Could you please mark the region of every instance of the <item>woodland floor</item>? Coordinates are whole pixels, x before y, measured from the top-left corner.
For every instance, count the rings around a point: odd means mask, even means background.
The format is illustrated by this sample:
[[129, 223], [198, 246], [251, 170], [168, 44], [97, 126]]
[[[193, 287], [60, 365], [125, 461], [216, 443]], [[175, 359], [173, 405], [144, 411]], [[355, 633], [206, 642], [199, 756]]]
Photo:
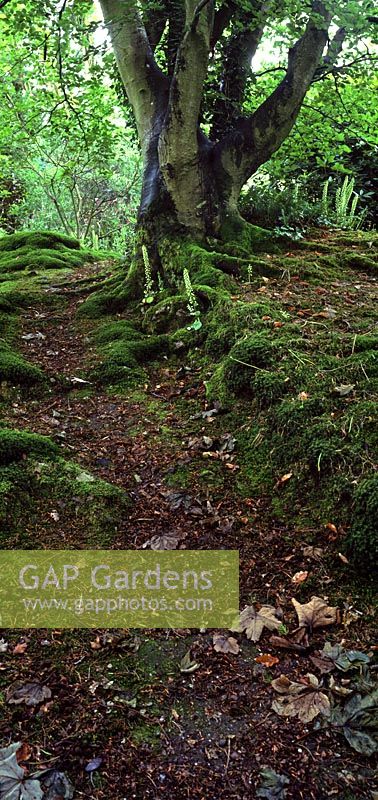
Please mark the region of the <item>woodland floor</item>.
[[[2, 398], [2, 417], [8, 426], [48, 435], [61, 445], [63, 454], [97, 476], [125, 490], [133, 502], [110, 535], [88, 543], [84, 522], [63, 501], [53, 503], [41, 500], [20, 541], [9, 542], [5, 547], [63, 548], [102, 547], [138, 549], [153, 535], [174, 535], [182, 549], [238, 549], [240, 553], [241, 607], [252, 600], [283, 607], [287, 627], [296, 627], [292, 596], [305, 603], [313, 595], [329, 599], [344, 610], [343, 621], [331, 628], [314, 631], [309, 652], [303, 653], [272, 647], [267, 630], [256, 646], [240, 634], [238, 655], [215, 653], [211, 632], [177, 631], [3, 631], [9, 649], [0, 655], [0, 690], [5, 691], [15, 680], [26, 683], [35, 679], [51, 688], [53, 698], [37, 709], [1, 703], [0, 737], [3, 745], [19, 740], [31, 746], [27, 765], [30, 771], [53, 766], [66, 773], [75, 788], [75, 797], [110, 800], [160, 798], [183, 800], [256, 798], [264, 766], [288, 777], [286, 800], [375, 799], [373, 761], [355, 752], [334, 728], [317, 729], [294, 718], [280, 718], [271, 708], [274, 693], [270, 682], [282, 673], [296, 681], [309, 672], [321, 677], [309, 657], [328, 640], [372, 654], [372, 598], [362, 591], [337, 553], [343, 551], [336, 519], [317, 529], [299, 529], [272, 522], [267, 500], [241, 497], [237, 490], [238, 450], [227, 460], [206, 458], [187, 444], [193, 437], [231, 434], [237, 441], [238, 430], [228, 427], [227, 414], [202, 418], [207, 406], [204, 387], [206, 368], [195, 356], [152, 364], [146, 385], [117, 395], [91, 384], [72, 385], [71, 377], [85, 378], [98, 358], [89, 336], [94, 323], [76, 316], [77, 308], [93, 288], [104, 265], [84, 267], [43, 289], [46, 297], [60, 300], [52, 306], [42, 301], [23, 310], [22, 335], [40, 332], [45, 338], [19, 339], [19, 347], [28, 361], [39, 365], [52, 380], [49, 393], [26, 397], [14, 391]], [[318, 293], [293, 281], [296, 305], [309, 309], [320, 300]], [[180, 661], [188, 650], [200, 667], [191, 674], [180, 673]], [[276, 294], [287, 292], [291, 278], [287, 274], [275, 282]], [[255, 658], [267, 653], [279, 660], [270, 667], [258, 663]], [[309, 583], [293, 585], [294, 573], [309, 571]], [[358, 280], [367, 296], [375, 286], [367, 276]], [[86, 773], [85, 766], [94, 758], [103, 759], [96, 770]], [[314, 543], [319, 550], [312, 558], [303, 554], [303, 548]], [[347, 293], [337, 301], [348, 307]], [[69, 379], [56, 381], [56, 373]], [[278, 792], [265, 797], [285, 797]], [[184, 485], [179, 481], [184, 467]]]

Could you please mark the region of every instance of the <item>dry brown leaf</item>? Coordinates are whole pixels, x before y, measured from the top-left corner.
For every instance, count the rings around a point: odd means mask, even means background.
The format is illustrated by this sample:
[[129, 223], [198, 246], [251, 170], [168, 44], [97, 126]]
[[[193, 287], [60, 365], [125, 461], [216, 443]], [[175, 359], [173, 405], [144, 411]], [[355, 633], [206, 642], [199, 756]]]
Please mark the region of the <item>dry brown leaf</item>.
[[318, 559], [322, 557], [325, 551], [321, 548], [309, 545], [310, 546], [305, 546], [302, 551], [304, 556], [307, 557], [311, 558]]
[[280, 484], [287, 482], [292, 477], [293, 473], [291, 472], [289, 472], [280, 477], [279, 482]]
[[276, 657], [270, 654], [263, 654], [255, 658], [256, 662], [263, 665], [267, 667], [271, 667], [279, 663], [279, 659]]
[[18, 705], [24, 703], [28, 706], [33, 706], [38, 705], [47, 699], [51, 699], [51, 690], [46, 686], [36, 683], [29, 683], [23, 684], [19, 681], [17, 681], [9, 687], [6, 692], [6, 703]]
[[349, 564], [349, 561], [347, 557], [340, 552], [339, 551], [338, 556], [343, 563], [345, 564]]
[[293, 575], [292, 579], [291, 579], [293, 584], [298, 585], [302, 583], [307, 579], [308, 575], [308, 571], [299, 571]]
[[151, 539], [144, 543], [142, 547], [145, 548], [149, 546], [153, 551], [162, 550], [173, 550], [177, 548], [178, 538], [172, 534], [164, 534], [160, 536], [158, 535], [153, 536]]
[[30, 759], [32, 752], [32, 750], [28, 743], [24, 742], [16, 752], [16, 759], [18, 764], [19, 764]]
[[326, 523], [325, 527], [334, 533], [337, 534], [337, 528], [333, 523], [329, 522], [327, 523]]
[[296, 611], [298, 619], [299, 627], [306, 627], [310, 630], [324, 626], [328, 626], [337, 622], [338, 616], [338, 611], [337, 607], [330, 607], [324, 599], [314, 596], [313, 596], [309, 602], [305, 604], [300, 603], [294, 598], [291, 599]]
[[16, 645], [13, 650], [13, 654], [23, 654], [26, 650], [28, 646], [28, 643], [24, 642]]
[[240, 649], [237, 640], [233, 637], [228, 637], [222, 634], [214, 634], [213, 639], [213, 645], [216, 652], [238, 654]]
[[253, 605], [246, 607], [241, 613], [239, 622], [240, 628], [238, 626], [237, 630], [241, 630], [246, 632], [247, 638], [251, 639], [253, 642], [257, 642], [260, 638], [264, 628], [265, 627], [272, 631], [278, 629], [282, 622], [276, 615], [276, 609], [271, 606], [262, 606], [258, 612]]
[[270, 642], [273, 646], [301, 653], [305, 653], [309, 646], [308, 634], [306, 628], [302, 627], [297, 629], [288, 637], [278, 636], [274, 635], [270, 637]]
[[326, 716], [330, 716], [330, 702], [327, 696], [320, 689], [318, 679], [313, 674], [309, 673], [305, 676], [306, 683], [291, 682], [285, 675], [281, 675], [278, 679], [272, 681], [272, 686], [281, 696], [273, 700], [272, 709], [281, 716], [291, 717], [296, 716], [305, 724], [311, 721], [320, 713]]
[[100, 650], [102, 647], [102, 645], [100, 641], [100, 637], [98, 635], [95, 640], [91, 641], [90, 644], [92, 650]]

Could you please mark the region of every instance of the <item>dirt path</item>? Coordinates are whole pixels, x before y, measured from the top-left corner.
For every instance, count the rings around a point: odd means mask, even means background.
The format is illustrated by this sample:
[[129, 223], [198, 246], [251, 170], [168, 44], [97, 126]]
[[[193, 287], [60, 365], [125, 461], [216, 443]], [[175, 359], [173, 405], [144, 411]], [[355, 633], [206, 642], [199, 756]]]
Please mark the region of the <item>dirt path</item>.
[[[315, 670], [308, 653], [272, 649], [266, 636], [260, 647], [240, 638], [241, 652], [236, 656], [215, 653], [211, 634], [186, 630], [171, 632], [100, 631], [65, 633], [40, 631], [9, 634], [8, 652], [0, 664], [1, 685], [38, 678], [52, 688], [52, 700], [37, 711], [6, 706], [0, 728], [5, 743], [19, 738], [31, 744], [33, 765], [58, 764], [75, 785], [78, 797], [112, 800], [152, 798], [208, 800], [266, 797], [285, 798], [285, 793], [256, 795], [265, 766], [288, 778], [286, 800], [323, 800], [331, 796], [345, 800], [372, 799], [373, 773], [367, 760], [350, 749], [343, 738], [333, 731], [316, 731], [295, 719], [284, 720], [271, 710], [273, 693], [269, 683], [283, 673], [295, 680]], [[241, 598], [285, 607], [287, 624], [296, 619], [288, 604], [293, 593], [291, 575], [307, 566], [302, 553], [306, 534], [263, 522], [262, 503], [251, 498], [241, 499], [235, 490], [237, 447], [214, 459], [210, 469], [194, 441], [204, 435], [224, 441], [238, 433], [227, 429], [227, 420], [221, 415], [201, 417], [206, 408], [202, 378], [195, 365], [164, 363], [151, 371], [148, 385], [121, 398], [98, 390], [95, 385], [71, 382], [74, 377], [85, 381], [97, 357], [89, 337], [91, 325], [76, 316], [77, 307], [85, 296], [83, 280], [96, 274], [92, 266], [75, 274], [57, 293], [51, 286], [44, 291], [61, 295], [64, 302], [59, 310], [42, 304], [24, 312], [23, 335], [41, 333], [43, 337], [20, 341], [26, 358], [42, 367], [51, 380], [50, 395], [31, 401], [18, 399], [10, 405], [6, 418], [11, 426], [47, 435], [61, 444], [63, 453], [99, 477], [124, 489], [133, 501], [129, 514], [119, 521], [112, 540], [112, 548], [139, 548], [152, 536], [175, 536], [179, 548], [232, 548], [241, 550]], [[56, 548], [68, 531], [70, 546], [81, 540], [81, 534], [61, 510], [58, 521], [51, 520], [49, 507], [41, 507], [39, 520], [32, 531], [37, 541]], [[316, 595], [327, 595], [328, 575], [323, 563], [311, 564]], [[191, 675], [181, 674], [177, 665], [189, 649], [200, 667]], [[274, 653], [279, 660], [268, 669], [254, 660], [263, 653]], [[192, 485], [180, 485], [180, 468], [193, 464]], [[86, 763], [97, 757], [103, 760], [94, 774], [85, 772]], [[315, 634], [311, 651], [321, 649], [327, 636]], [[335, 634], [337, 641], [350, 634], [346, 629]], [[13, 652], [18, 643], [27, 643], [23, 652]], [[354, 634], [355, 647], [362, 643], [357, 630]]]

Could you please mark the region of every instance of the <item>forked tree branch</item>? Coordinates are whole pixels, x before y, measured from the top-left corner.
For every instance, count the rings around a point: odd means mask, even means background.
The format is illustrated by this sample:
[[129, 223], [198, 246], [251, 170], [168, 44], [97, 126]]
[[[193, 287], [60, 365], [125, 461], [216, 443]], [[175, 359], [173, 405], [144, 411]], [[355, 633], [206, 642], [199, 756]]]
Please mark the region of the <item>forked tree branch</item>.
[[243, 117], [238, 120], [232, 131], [221, 140], [217, 148], [224, 169], [237, 176], [239, 189], [261, 164], [265, 163], [280, 146], [292, 129], [321, 58], [328, 36], [328, 30], [331, 20], [331, 14], [321, 0], [313, 0], [312, 13], [303, 35], [289, 51], [287, 70], [284, 77], [273, 92], [250, 117]]

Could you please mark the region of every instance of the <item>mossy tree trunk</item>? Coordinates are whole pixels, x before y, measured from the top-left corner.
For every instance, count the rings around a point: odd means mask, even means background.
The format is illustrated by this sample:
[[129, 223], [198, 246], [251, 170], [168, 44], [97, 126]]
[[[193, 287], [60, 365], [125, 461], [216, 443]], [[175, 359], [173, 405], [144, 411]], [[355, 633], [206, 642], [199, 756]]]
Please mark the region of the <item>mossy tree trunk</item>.
[[[141, 236], [148, 248], [152, 265], [159, 269], [159, 242], [168, 236], [183, 236], [204, 244], [209, 237], [221, 240], [232, 238], [243, 223], [238, 211], [238, 200], [242, 186], [280, 146], [292, 129], [307, 91], [321, 62], [331, 18], [328, 6], [319, 0], [313, 0], [303, 34], [289, 52], [286, 74], [274, 91], [251, 116], [243, 116], [242, 105], [252, 57], [256, 50], [273, 5], [267, 0], [251, 0], [249, 11], [244, 4], [227, 0], [216, 12], [214, 0], [162, 0], [159, 4], [146, 2], [142, 17], [138, 0], [100, 0], [122, 80], [135, 117], [144, 163], [143, 187], [139, 217]], [[201, 124], [209, 58], [235, 17], [235, 32], [227, 49], [223, 47], [224, 63], [222, 91], [213, 111], [210, 139], [203, 131]], [[166, 70], [162, 70], [155, 57], [155, 48], [166, 46]]]

